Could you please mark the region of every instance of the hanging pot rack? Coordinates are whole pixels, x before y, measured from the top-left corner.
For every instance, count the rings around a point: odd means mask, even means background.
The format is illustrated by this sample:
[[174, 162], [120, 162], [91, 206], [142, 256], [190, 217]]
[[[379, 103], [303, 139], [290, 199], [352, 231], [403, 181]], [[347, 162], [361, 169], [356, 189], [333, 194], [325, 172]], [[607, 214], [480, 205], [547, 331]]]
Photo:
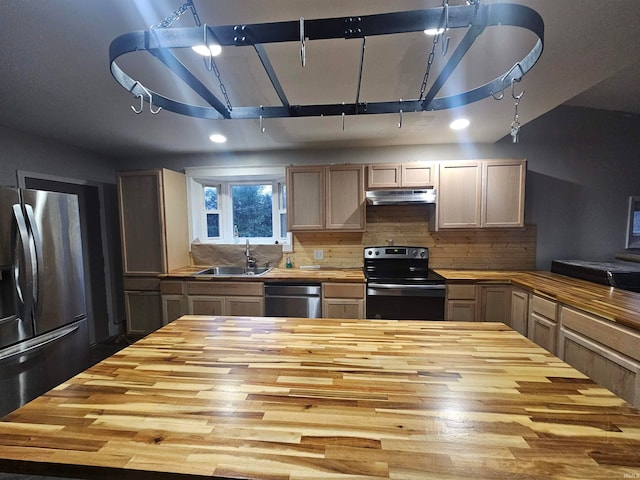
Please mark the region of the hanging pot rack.
[[[504, 95], [504, 89], [513, 87], [535, 64], [543, 51], [544, 23], [537, 11], [525, 6], [505, 3], [484, 5], [477, 1], [467, 5], [451, 6], [445, 1], [441, 7], [410, 11], [357, 16], [251, 24], [242, 24], [218, 26], [201, 25], [192, 0], [188, 0], [181, 13], [191, 6], [198, 26], [183, 28], [163, 28], [169, 25], [123, 34], [112, 40], [109, 51], [111, 73], [117, 82], [141, 101], [148, 101], [151, 113], [157, 113], [162, 109], [184, 115], [206, 119], [257, 119], [276, 118], [338, 116], [353, 115], [394, 113], [399, 115], [401, 127], [402, 112], [432, 111], [456, 108], [491, 96], [499, 101]], [[452, 29], [463, 28], [467, 31], [424, 96], [420, 92], [420, 98], [374, 102], [360, 102], [359, 97], [362, 67], [366, 37], [424, 31], [428, 29]], [[299, 42], [302, 66], [306, 61], [305, 42], [326, 39], [362, 39], [362, 49], [356, 98], [353, 103], [291, 105], [263, 45], [282, 42]], [[280, 100], [281, 105], [240, 106], [232, 107], [220, 78], [219, 72], [215, 69], [226, 103], [222, 101], [177, 58], [171, 50], [201, 45], [204, 37], [214, 39], [222, 47], [253, 47]], [[476, 88], [449, 96], [435, 97], [480, 34], [488, 27], [499, 25], [519, 27], [531, 31], [537, 38], [533, 48], [504, 74]], [[129, 76], [117, 63], [119, 56], [138, 51], [147, 51], [161, 62], [205, 101], [210, 106], [194, 105], [175, 100], [149, 89]]]

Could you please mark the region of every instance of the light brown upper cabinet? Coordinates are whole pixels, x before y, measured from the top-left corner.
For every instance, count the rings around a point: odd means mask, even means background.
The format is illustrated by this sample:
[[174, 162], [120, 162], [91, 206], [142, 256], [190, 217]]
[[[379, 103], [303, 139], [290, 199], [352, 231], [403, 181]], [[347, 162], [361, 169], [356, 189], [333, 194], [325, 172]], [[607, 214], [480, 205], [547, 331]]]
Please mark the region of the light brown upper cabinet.
[[332, 165], [330, 166], [287, 167], [287, 185], [289, 202], [287, 215], [289, 231], [313, 231], [330, 230], [365, 231], [364, 176], [364, 165]]
[[189, 244], [187, 218], [186, 181], [184, 174], [165, 169], [138, 171], [123, 171], [118, 173], [118, 187], [123, 255], [123, 275], [157, 275], [189, 264]]
[[436, 172], [436, 165], [431, 163], [410, 163], [406, 164], [391, 164], [369, 165], [367, 168], [367, 189], [373, 189], [396, 188], [422, 188], [435, 186]]
[[524, 204], [526, 165], [526, 160], [510, 160], [490, 160], [442, 162], [439, 167], [439, 188], [437, 205], [439, 229], [456, 228], [505, 228], [522, 227], [524, 223]]

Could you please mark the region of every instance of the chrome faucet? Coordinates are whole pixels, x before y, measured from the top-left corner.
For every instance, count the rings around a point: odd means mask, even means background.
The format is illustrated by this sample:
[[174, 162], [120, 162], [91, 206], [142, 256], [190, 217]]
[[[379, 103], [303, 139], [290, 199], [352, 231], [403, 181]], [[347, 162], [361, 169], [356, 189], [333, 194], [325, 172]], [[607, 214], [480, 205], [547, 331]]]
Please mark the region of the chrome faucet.
[[249, 240], [247, 237], [245, 247], [245, 257], [246, 259], [245, 272], [249, 272], [255, 269], [256, 265], [256, 259], [251, 256], [250, 251], [250, 247]]

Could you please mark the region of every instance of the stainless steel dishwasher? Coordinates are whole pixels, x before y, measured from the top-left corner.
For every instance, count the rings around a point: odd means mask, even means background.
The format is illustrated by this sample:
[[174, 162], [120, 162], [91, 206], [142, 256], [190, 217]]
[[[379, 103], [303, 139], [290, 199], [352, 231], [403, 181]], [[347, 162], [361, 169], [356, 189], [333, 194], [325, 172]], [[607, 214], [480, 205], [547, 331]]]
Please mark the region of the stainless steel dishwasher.
[[321, 307], [321, 284], [317, 283], [283, 282], [265, 282], [264, 293], [265, 291], [265, 316], [286, 317], [319, 318], [322, 316]]

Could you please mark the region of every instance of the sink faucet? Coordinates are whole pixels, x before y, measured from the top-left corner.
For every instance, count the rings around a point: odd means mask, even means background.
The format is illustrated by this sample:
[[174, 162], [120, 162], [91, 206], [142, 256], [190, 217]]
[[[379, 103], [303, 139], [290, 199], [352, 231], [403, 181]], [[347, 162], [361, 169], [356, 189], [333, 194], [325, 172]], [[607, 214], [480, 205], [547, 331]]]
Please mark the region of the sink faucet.
[[248, 272], [254, 269], [255, 269], [256, 263], [256, 259], [251, 256], [250, 251], [250, 247], [249, 240], [247, 237], [246, 241], [245, 250], [245, 256], [246, 260], [245, 271]]

